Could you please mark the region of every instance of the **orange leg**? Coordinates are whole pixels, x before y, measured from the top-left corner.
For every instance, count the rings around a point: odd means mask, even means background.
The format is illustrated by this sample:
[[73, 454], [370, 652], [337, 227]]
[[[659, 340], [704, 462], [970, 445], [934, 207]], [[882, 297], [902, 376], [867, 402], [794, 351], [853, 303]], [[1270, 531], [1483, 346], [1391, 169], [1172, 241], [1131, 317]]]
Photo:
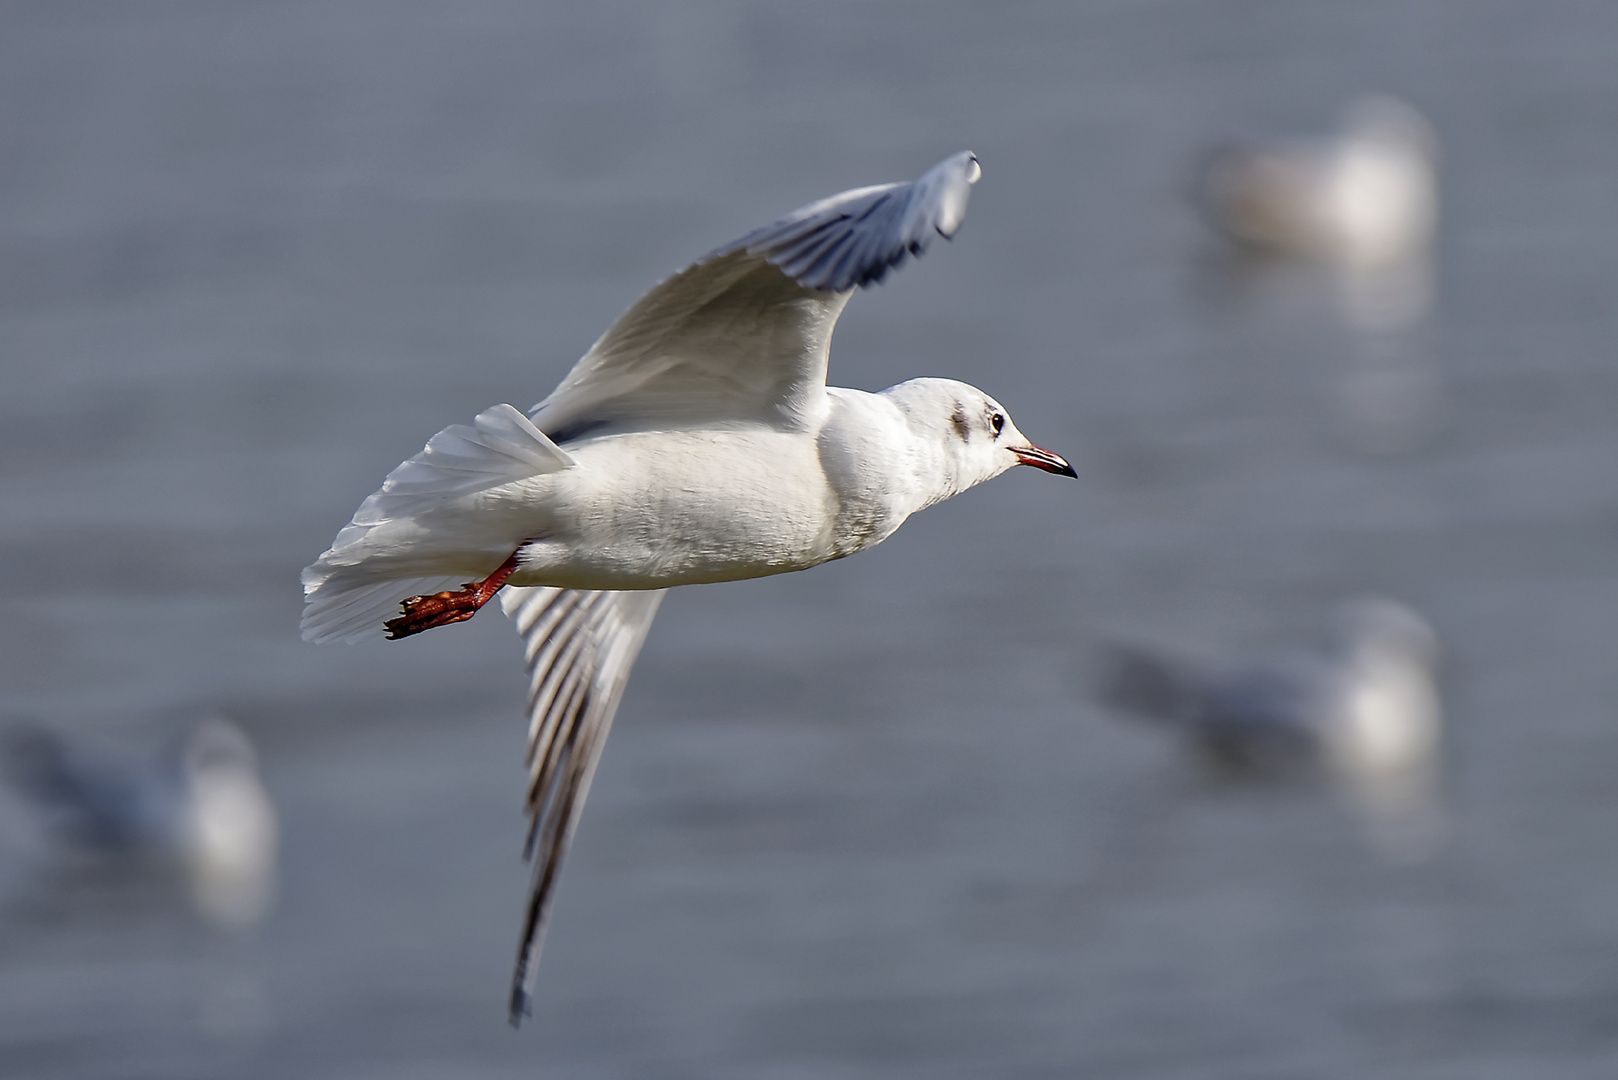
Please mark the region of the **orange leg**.
[[447, 591], [434, 594], [413, 596], [402, 601], [402, 616], [384, 622], [390, 640], [397, 640], [439, 626], [467, 620], [495, 595], [517, 568], [517, 552], [513, 552], [495, 571], [481, 582], [469, 582], [459, 591]]

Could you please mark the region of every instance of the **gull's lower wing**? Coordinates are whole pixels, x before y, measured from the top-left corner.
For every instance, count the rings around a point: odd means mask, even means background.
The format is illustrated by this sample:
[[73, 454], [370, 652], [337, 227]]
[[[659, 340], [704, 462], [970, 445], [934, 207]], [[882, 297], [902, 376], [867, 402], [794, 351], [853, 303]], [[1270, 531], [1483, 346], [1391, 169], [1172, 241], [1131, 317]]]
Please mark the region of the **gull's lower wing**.
[[506, 587], [500, 594], [503, 610], [512, 618], [524, 640], [526, 668], [530, 676], [528, 762], [531, 776], [527, 802], [531, 819], [525, 854], [533, 861], [533, 876], [521, 934], [510, 1000], [513, 1025], [530, 1011], [531, 990], [558, 875], [606, 737], [632, 668], [665, 590], [622, 592], [585, 591], [538, 587]]
[[811, 425], [822, 405], [831, 330], [853, 288], [879, 282], [910, 255], [922, 254], [933, 235], [952, 236], [964, 214], [971, 187], [981, 173], [975, 155], [962, 151], [935, 166], [916, 181], [856, 189], [813, 203], [722, 247], [654, 287], [613, 324], [550, 395], [529, 413], [535, 424], [561, 444], [594, 428], [752, 420], [794, 430]]

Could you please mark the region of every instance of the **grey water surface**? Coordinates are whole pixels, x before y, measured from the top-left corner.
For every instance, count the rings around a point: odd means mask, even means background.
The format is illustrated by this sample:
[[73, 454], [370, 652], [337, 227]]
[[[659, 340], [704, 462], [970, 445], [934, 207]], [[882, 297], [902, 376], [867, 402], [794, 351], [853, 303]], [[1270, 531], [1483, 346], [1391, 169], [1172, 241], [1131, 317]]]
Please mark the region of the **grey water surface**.
[[[0, 801], [0, 1074], [9, 1077], [668, 1077], [1591, 1078], [1618, 1075], [1618, 10], [1599, 2], [635, 4], [97, 3], [9, 3], [0, 20], [0, 713], [140, 753], [200, 709], [228, 714], [253, 734], [283, 825], [279, 906], [243, 934], [210, 931], [168, 893], [64, 865], [15, 800]], [[623, 705], [562, 882], [531, 1023], [513, 1033], [503, 1007], [522, 899], [522, 681], [516, 637], [497, 613], [403, 642], [316, 648], [298, 642], [299, 574], [391, 467], [440, 429], [501, 401], [530, 406], [643, 289], [692, 258], [801, 203], [853, 186], [908, 177], [966, 147], [985, 169], [961, 233], [850, 305], [833, 346], [832, 381], [873, 390], [924, 373], [973, 381], [1007, 405], [1023, 432], [1075, 462], [1078, 485], [1023, 469], [920, 515], [875, 551], [800, 575], [677, 591], [662, 608]], [[1084, 669], [1099, 642], [1127, 638], [1213, 659], [1291, 645], [1345, 597], [1393, 595], [1425, 614], [1446, 644], [1448, 844], [1412, 866], [1382, 860], [1329, 791], [1210, 786], [1167, 741], [1117, 723], [1092, 701]], [[1426, 113], [1442, 139], [1444, 209], [1429, 305], [1395, 327], [1358, 322], [1324, 272], [1234, 266], [1185, 205], [1189, 169], [1213, 140], [1328, 130], [1346, 100], [1370, 90], [1395, 94]]]

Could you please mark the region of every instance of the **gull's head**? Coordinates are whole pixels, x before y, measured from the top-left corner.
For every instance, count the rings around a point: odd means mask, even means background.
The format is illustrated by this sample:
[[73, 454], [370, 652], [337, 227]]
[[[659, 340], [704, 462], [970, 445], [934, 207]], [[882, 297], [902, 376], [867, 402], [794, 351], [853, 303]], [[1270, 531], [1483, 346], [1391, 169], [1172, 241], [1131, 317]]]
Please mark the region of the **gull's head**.
[[1442, 649], [1436, 631], [1417, 613], [1403, 604], [1382, 597], [1364, 597], [1345, 604], [1334, 613], [1331, 637], [1337, 653], [1345, 662], [1362, 669], [1391, 665], [1407, 666], [1432, 672], [1441, 664]]
[[214, 719], [199, 726], [187, 741], [183, 762], [187, 785], [182, 843], [194, 901], [206, 919], [225, 927], [243, 927], [260, 920], [273, 903], [279, 833], [276, 809], [260, 779], [255, 748], [244, 731], [231, 722]]
[[1433, 168], [1440, 158], [1440, 145], [1436, 131], [1423, 115], [1406, 103], [1384, 95], [1369, 95], [1352, 102], [1345, 111], [1342, 139], [1345, 144], [1360, 146], [1391, 157], [1421, 163], [1422, 167]]
[[947, 379], [921, 378], [897, 385], [882, 393], [898, 407], [910, 427], [942, 469], [942, 490], [934, 501], [956, 494], [1018, 465], [1028, 465], [1055, 474], [1076, 478], [1076, 470], [1063, 458], [1034, 444], [1018, 430], [1003, 406], [983, 392], [967, 384]]

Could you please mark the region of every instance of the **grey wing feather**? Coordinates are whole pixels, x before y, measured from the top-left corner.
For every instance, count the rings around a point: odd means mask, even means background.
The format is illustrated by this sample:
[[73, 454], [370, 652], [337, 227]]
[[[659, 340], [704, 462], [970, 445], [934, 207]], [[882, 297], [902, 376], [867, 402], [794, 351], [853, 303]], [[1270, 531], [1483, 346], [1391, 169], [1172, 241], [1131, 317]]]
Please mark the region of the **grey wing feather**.
[[1101, 652], [1096, 693], [1101, 703], [1122, 712], [1202, 730], [1259, 732], [1310, 727], [1320, 712], [1322, 691], [1327, 686], [1327, 675], [1304, 657], [1250, 664], [1217, 672], [1185, 660], [1134, 646], [1109, 645]]
[[533, 862], [534, 871], [519, 944], [510, 1000], [511, 1020], [514, 1025], [530, 1012], [531, 990], [559, 872], [611, 724], [632, 668], [665, 591], [609, 592], [509, 586], [501, 592], [502, 606], [524, 639], [526, 667], [530, 678], [528, 760], [531, 778], [527, 801], [531, 819], [525, 854]]
[[879, 281], [910, 255], [922, 253], [933, 235], [952, 236], [964, 215], [970, 188], [981, 173], [975, 157], [964, 151], [936, 165], [916, 181], [854, 190], [816, 202], [713, 252], [653, 288], [612, 325], [550, 395], [529, 413], [535, 424], [561, 445], [599, 427], [755, 420], [796, 430], [811, 426], [823, 404], [830, 336], [853, 288]]
[[1206, 723], [1210, 726], [1258, 732], [1290, 731], [1307, 733], [1320, 726], [1329, 708], [1334, 681], [1328, 666], [1314, 658], [1300, 655], [1273, 658], [1232, 669], [1208, 687], [1205, 700]]
[[1100, 653], [1097, 666], [1096, 695], [1100, 702], [1110, 708], [1142, 718], [1188, 726], [1196, 723], [1203, 709], [1207, 678], [1202, 671], [1185, 662], [1134, 646], [1109, 643]]
[[804, 288], [838, 293], [879, 282], [909, 255], [921, 255], [934, 234], [952, 237], [964, 215], [971, 187], [982, 174], [975, 155], [963, 151], [939, 163], [914, 182], [889, 184], [853, 190], [809, 205], [714, 252], [718, 256], [741, 250], [763, 257]]

